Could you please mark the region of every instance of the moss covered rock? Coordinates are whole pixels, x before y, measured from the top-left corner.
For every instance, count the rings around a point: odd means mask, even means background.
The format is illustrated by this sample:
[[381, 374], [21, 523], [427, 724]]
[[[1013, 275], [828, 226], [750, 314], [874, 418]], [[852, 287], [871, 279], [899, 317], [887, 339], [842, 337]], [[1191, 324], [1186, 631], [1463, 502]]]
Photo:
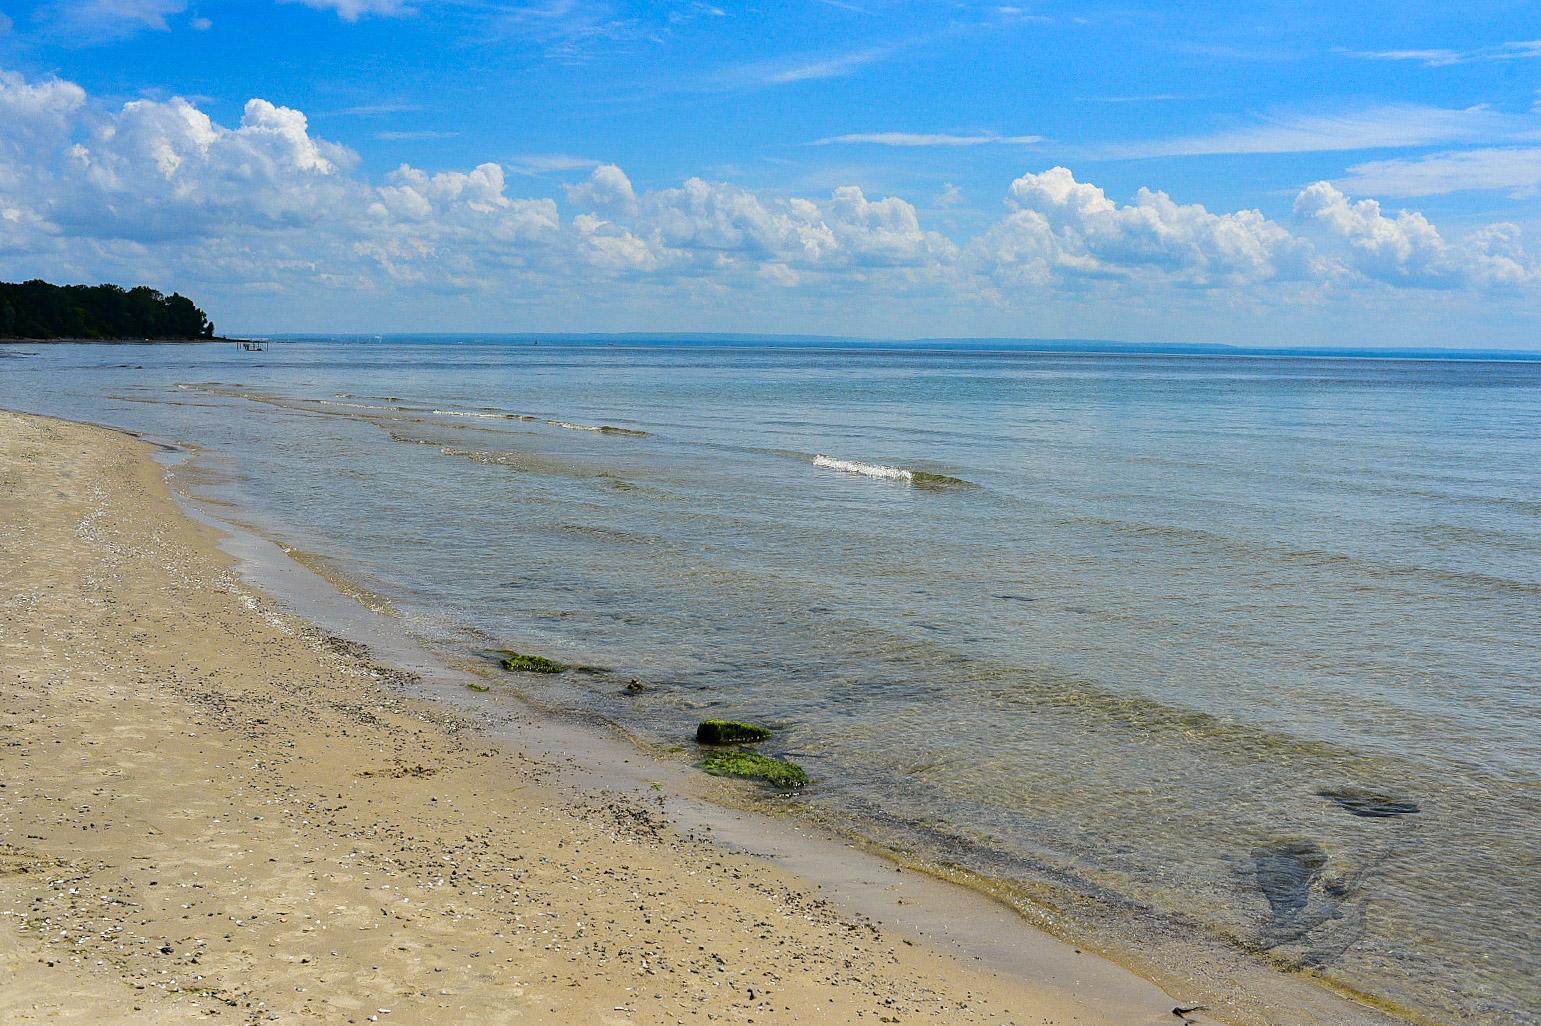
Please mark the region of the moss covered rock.
[[739, 721], [719, 720], [708, 720], [700, 722], [695, 733], [698, 744], [726, 744], [744, 742], [756, 742], [769, 738], [773, 732], [767, 728]]
[[953, 476], [928, 472], [912, 470], [910, 479], [913, 486], [938, 489], [970, 486], [970, 482]]
[[807, 785], [808, 777], [805, 771], [795, 763], [745, 751], [729, 750], [710, 754], [702, 761], [701, 766], [706, 772], [714, 775], [762, 781], [783, 790], [797, 789]]
[[551, 674], [564, 672], [568, 669], [566, 665], [538, 655], [523, 654], [512, 650], [504, 649], [495, 651], [504, 669], [513, 672], [530, 672]]

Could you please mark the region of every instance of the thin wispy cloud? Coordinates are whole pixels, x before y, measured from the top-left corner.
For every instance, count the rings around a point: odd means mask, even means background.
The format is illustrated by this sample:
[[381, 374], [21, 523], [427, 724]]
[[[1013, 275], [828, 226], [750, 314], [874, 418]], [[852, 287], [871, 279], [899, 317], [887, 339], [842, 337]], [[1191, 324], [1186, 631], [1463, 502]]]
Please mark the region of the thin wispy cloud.
[[286, 3], [299, 3], [311, 8], [335, 12], [343, 21], [355, 22], [367, 16], [380, 16], [391, 17], [413, 13], [413, 9], [403, 0], [280, 0]]
[[[166, 32], [173, 28], [173, 18], [188, 12], [189, 0], [53, 0], [40, 6], [34, 14], [34, 21], [46, 36], [75, 45], [95, 45], [123, 40], [144, 31]], [[281, 3], [297, 4], [334, 13], [344, 21], [355, 22], [367, 16], [395, 16], [413, 13], [413, 9], [403, 0], [277, 0]], [[209, 31], [214, 25], [208, 17], [197, 16], [186, 22], [195, 31]]]
[[1253, 123], [1204, 134], [1117, 144], [1096, 148], [1095, 156], [1118, 159], [1237, 154], [1273, 154], [1388, 149], [1465, 142], [1489, 143], [1541, 138], [1541, 125], [1532, 117], [1502, 113], [1487, 107], [1452, 109], [1401, 103], [1341, 113], [1289, 113], [1258, 116]]
[[478, 15], [474, 39], [481, 43], [530, 45], [544, 52], [547, 57], [564, 63], [584, 64], [601, 55], [652, 47], [667, 41], [675, 29], [701, 19], [728, 19], [729, 13], [721, 7], [700, 0], [629, 6], [610, 0], [540, 0], [518, 3], [487, 3], [480, 0], [460, 0]]
[[1193, 98], [1179, 94], [1147, 94], [1145, 95], [1084, 96], [1075, 97], [1080, 102], [1106, 103], [1113, 104], [1144, 103], [1155, 103], [1187, 100]]
[[1541, 192], [1541, 147], [1503, 147], [1441, 152], [1415, 158], [1372, 161], [1351, 166], [1346, 175], [1336, 182], [1341, 189], [1358, 193], [1398, 197], [1417, 197], [1475, 190], [1501, 190], [1509, 192], [1514, 198], [1526, 198]]
[[1040, 135], [954, 134], [890, 132], [854, 133], [826, 137], [814, 141], [809, 145], [822, 146], [844, 144], [862, 144], [898, 147], [963, 147], [994, 144], [1005, 145], [1029, 145], [1041, 142], [1045, 139]]
[[1505, 42], [1494, 46], [1465, 50], [1442, 48], [1371, 51], [1339, 50], [1340, 54], [1361, 59], [1377, 61], [1410, 61], [1420, 63], [1427, 67], [1443, 67], [1472, 63], [1541, 59], [1541, 39]]
[[1185, 43], [1175, 48], [1181, 52], [1201, 56], [1227, 60], [1254, 62], [1292, 61], [1300, 59], [1304, 55], [1300, 51], [1291, 49], [1237, 46], [1218, 44], [1203, 44]]
[[900, 49], [900, 45], [880, 45], [835, 54], [795, 57], [782, 61], [760, 63], [741, 67], [728, 78], [739, 78], [747, 84], [778, 85], [807, 81], [830, 79], [848, 76], [865, 67], [888, 58]]
[[55, 0], [38, 8], [34, 15], [35, 21], [45, 34], [54, 38], [79, 45], [89, 45], [122, 39], [143, 31], [170, 31], [168, 18], [186, 11], [188, 0]]
[[425, 105], [417, 103], [401, 102], [382, 102], [382, 103], [358, 105], [328, 112], [335, 116], [373, 117], [399, 113], [419, 112], [426, 109]]
[[434, 130], [407, 130], [391, 131], [377, 131], [373, 136], [376, 140], [387, 141], [401, 141], [439, 139], [457, 138], [460, 133], [452, 131]]
[[505, 166], [515, 173], [532, 177], [547, 174], [582, 170], [587, 171], [599, 166], [601, 161], [590, 158], [557, 153], [519, 155], [505, 160]]

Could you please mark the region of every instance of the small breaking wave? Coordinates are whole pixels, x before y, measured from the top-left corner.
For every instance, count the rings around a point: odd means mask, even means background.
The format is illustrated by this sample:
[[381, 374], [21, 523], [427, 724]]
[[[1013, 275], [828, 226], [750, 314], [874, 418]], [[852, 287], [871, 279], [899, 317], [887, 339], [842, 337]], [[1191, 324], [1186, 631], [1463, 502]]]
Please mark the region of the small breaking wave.
[[647, 437], [650, 433], [642, 430], [626, 428], [609, 425], [593, 425], [554, 420], [549, 420], [545, 422], [551, 426], [565, 429], [637, 437]]
[[813, 465], [820, 467], [881, 480], [899, 481], [918, 487], [938, 488], [964, 486], [970, 483], [958, 477], [898, 467], [849, 460], [818, 454], [813, 457]]
[[861, 475], [883, 480], [913, 481], [913, 472], [904, 468], [886, 466], [842, 459], [819, 454], [813, 460], [814, 465], [843, 472]]
[[430, 412], [437, 416], [447, 416], [480, 419], [516, 419], [515, 415], [496, 412], [464, 411], [435, 409]]
[[395, 407], [354, 402], [346, 402], [330, 400], [313, 400], [316, 405], [341, 408], [391, 412], [399, 409]]

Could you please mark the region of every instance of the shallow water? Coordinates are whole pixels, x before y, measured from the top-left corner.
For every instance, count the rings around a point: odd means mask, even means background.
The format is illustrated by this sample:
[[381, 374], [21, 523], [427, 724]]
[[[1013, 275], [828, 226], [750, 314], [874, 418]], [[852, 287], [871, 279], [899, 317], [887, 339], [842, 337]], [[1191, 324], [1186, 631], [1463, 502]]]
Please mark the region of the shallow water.
[[[1437, 1019], [1530, 1024], [1541, 1001], [1531, 911], [1541, 904], [1541, 363], [522, 344], [433, 342], [280, 344], [259, 355], [224, 347], [42, 347], [0, 366], [0, 404], [114, 424], [204, 446], [203, 464], [227, 480], [208, 489], [296, 546], [327, 555], [403, 611], [413, 627], [453, 649], [498, 644], [614, 669], [613, 675], [521, 681], [541, 701], [607, 717], [660, 742], [682, 741], [704, 714], [765, 721], [817, 781], [808, 801], [885, 839], [1024, 884], [1070, 909], [1084, 895], [1099, 924], [1115, 930], [1121, 916], [1217, 939], [1217, 950], [1303, 967]], [[655, 687], [624, 697], [615, 683], [637, 676]]]

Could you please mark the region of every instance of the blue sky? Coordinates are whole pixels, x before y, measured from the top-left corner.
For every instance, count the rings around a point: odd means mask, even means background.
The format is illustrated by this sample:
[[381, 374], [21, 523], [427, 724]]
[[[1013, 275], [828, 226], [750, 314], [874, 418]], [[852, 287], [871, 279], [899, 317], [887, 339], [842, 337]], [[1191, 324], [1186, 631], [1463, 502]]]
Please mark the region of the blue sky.
[[64, 0], [28, 5], [0, 0], [0, 278], [144, 281], [194, 294], [227, 330], [703, 330], [912, 335], [998, 335], [1325, 344], [1431, 344], [1541, 348], [1541, 3], [907, 3], [888, 0], [794, 0], [770, 5], [468, 0]]

